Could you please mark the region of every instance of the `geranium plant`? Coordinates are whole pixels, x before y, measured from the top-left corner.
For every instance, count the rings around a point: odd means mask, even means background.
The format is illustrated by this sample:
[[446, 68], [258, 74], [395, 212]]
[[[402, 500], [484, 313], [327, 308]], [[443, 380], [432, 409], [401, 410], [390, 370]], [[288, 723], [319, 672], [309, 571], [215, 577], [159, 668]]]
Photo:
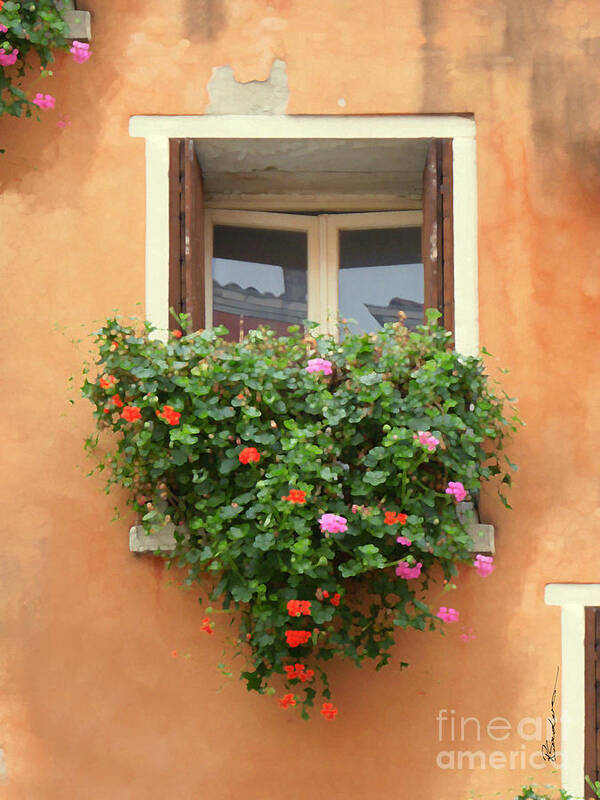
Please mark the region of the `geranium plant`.
[[[460, 562], [474, 563], [466, 523], [457, 513], [457, 504], [477, 492], [491, 477], [510, 485], [503, 449], [504, 438], [519, 423], [513, 408], [506, 412], [506, 395], [492, 387], [479, 358], [462, 356], [451, 348], [451, 336], [435, 323], [436, 312], [430, 312], [428, 324], [411, 333], [401, 323], [389, 324], [375, 334], [346, 334], [341, 342], [292, 327], [287, 338], [266, 329], [252, 330], [240, 344], [223, 340], [224, 328], [185, 334], [175, 331], [163, 342], [147, 323], [141, 331], [113, 318], [96, 334], [97, 362], [87, 374], [82, 394], [94, 403], [97, 430], [87, 443], [94, 450], [102, 433], [109, 432], [100, 465], [109, 469], [108, 487], [117, 483], [129, 489], [131, 502], [148, 533], [171, 521], [176, 527], [175, 563], [187, 570], [187, 583], [205, 584], [210, 600], [239, 618], [239, 643], [249, 662], [241, 675], [250, 690], [273, 693], [272, 678], [281, 674], [288, 689], [279, 702], [283, 708], [301, 705], [305, 717], [319, 690], [325, 699], [320, 711], [327, 720], [336, 718], [324, 666], [334, 656], [348, 657], [358, 665], [365, 659], [375, 659], [378, 669], [389, 663], [397, 629], [442, 627], [459, 619], [456, 608], [431, 608], [426, 599], [432, 581], [450, 580]], [[211, 633], [215, 625], [209, 605], [202, 630]], [[487, 561], [477, 570], [487, 575], [494, 566]]]

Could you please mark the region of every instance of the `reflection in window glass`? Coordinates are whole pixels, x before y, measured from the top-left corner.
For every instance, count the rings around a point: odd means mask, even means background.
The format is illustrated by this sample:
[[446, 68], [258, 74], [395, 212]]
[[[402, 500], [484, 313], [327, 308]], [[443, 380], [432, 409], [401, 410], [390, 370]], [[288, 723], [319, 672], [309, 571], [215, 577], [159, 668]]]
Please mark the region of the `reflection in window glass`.
[[405, 325], [412, 328], [423, 322], [424, 290], [424, 273], [421, 258], [421, 228], [415, 227], [340, 231], [339, 312], [340, 317], [356, 321], [349, 324], [350, 330], [371, 332], [380, 329], [385, 323], [398, 321], [398, 311], [406, 313]]
[[307, 233], [301, 232], [219, 225], [214, 227], [212, 268], [213, 288], [213, 324], [228, 327], [230, 340], [238, 340], [241, 333], [265, 324], [282, 335], [286, 335], [288, 326], [302, 323], [307, 317]]

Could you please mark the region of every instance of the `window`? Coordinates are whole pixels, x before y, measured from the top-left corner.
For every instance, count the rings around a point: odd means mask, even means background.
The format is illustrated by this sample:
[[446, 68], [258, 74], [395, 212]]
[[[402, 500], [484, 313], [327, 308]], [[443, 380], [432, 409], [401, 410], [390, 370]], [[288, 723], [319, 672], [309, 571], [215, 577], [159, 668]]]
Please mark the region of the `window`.
[[[328, 214], [409, 210], [422, 212], [422, 249], [424, 304], [443, 310], [445, 325], [454, 329], [457, 350], [465, 354], [478, 353], [477, 240], [477, 192], [475, 122], [466, 116], [370, 115], [357, 116], [209, 115], [195, 116], [139, 116], [130, 118], [130, 135], [146, 139], [146, 290], [145, 315], [161, 332], [170, 326], [169, 306], [189, 312], [196, 327], [205, 326], [207, 290], [204, 262], [204, 210], [231, 209], [281, 213]], [[343, 281], [358, 276], [363, 266], [338, 266]], [[368, 304], [381, 307], [385, 303], [374, 298]]]
[[387, 322], [396, 320], [399, 310], [407, 314], [407, 323], [413, 327], [423, 320], [424, 283], [421, 259], [421, 212], [387, 212], [313, 215], [217, 210], [205, 210], [205, 274], [204, 315], [207, 326], [222, 324], [228, 328], [231, 338], [237, 339], [244, 331], [265, 323], [283, 335], [290, 324], [301, 324], [306, 318], [319, 322], [321, 329], [336, 333], [337, 317], [350, 319], [349, 328], [373, 332]]
[[594, 780], [599, 768], [600, 736], [598, 729], [600, 698], [599, 690], [600, 672], [598, 665], [600, 645], [600, 584], [552, 583], [545, 586], [545, 601], [547, 605], [561, 606], [561, 643], [562, 657], [560, 667], [560, 713], [559, 717], [560, 761], [563, 788], [575, 797], [583, 797], [585, 789], [584, 775], [588, 774]]
[[[323, 165], [320, 174], [314, 168], [324, 157], [317, 142], [291, 147], [295, 171], [286, 171], [286, 161], [265, 169], [265, 153], [255, 143], [252, 156], [254, 192], [245, 192], [242, 204], [231, 188], [231, 173], [215, 173], [216, 151], [208, 148], [204, 160], [201, 147], [191, 139], [170, 140], [170, 306], [191, 314], [195, 328], [225, 324], [232, 340], [263, 323], [285, 335], [288, 326], [310, 319], [319, 323], [321, 329], [340, 336], [337, 319], [348, 319], [351, 330], [375, 331], [404, 312], [409, 328], [423, 322], [425, 307], [438, 307], [448, 330], [454, 330], [454, 298], [452, 184], [452, 141], [448, 139], [414, 140], [405, 153], [410, 162], [403, 171], [392, 171], [392, 178], [414, 184], [417, 170], [423, 173], [412, 199], [404, 200], [416, 207], [411, 210], [324, 212], [303, 208], [308, 198], [300, 192], [282, 192], [282, 178], [298, 188], [305, 173], [312, 179], [311, 205], [338, 208], [348, 204], [348, 189], [365, 178], [354, 169], [357, 159], [372, 163], [374, 156], [385, 159], [386, 153], [377, 153], [377, 142], [351, 150], [339, 144], [324, 155], [337, 159], [339, 170]], [[374, 173], [370, 196], [353, 200], [352, 204], [382, 205], [382, 186], [387, 192], [391, 179]], [[222, 208], [227, 202], [256, 208], [284, 206], [286, 212]], [[206, 192], [202, 161], [206, 162], [212, 193]], [[249, 173], [233, 173], [242, 184]], [[386, 201], [392, 205], [402, 201], [391, 197]]]

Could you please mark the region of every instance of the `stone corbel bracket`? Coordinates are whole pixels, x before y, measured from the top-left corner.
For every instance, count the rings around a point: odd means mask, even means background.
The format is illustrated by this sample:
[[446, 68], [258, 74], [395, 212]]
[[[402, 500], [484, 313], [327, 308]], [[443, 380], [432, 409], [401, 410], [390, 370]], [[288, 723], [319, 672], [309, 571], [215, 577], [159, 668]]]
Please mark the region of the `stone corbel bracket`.
[[66, 38], [74, 40], [91, 40], [91, 15], [89, 11], [76, 10], [74, 0], [66, 0], [65, 7], [64, 19], [68, 26], [68, 31]]
[[[174, 523], [168, 523], [155, 534], [147, 534], [142, 526], [138, 525], [131, 527], [129, 534], [129, 550], [134, 553], [143, 553], [160, 551], [169, 552], [175, 550], [176, 542], [174, 536]], [[479, 523], [478, 515], [472, 503], [460, 503], [457, 507], [459, 517], [463, 522], [468, 521], [472, 545], [471, 549], [473, 553], [491, 555], [495, 553], [494, 527], [492, 525]]]
[[472, 502], [463, 502], [457, 504], [457, 515], [460, 521], [468, 525], [468, 529], [472, 544], [470, 549], [474, 554], [491, 555], [495, 554], [495, 534], [493, 525], [480, 523], [478, 512]]

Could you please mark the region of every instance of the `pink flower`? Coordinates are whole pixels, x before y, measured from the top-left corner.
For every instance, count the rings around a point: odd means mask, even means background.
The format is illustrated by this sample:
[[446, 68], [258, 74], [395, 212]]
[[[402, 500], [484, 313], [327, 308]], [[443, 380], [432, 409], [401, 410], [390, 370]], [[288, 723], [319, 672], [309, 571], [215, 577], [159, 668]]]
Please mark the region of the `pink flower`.
[[406, 561], [400, 561], [396, 569], [396, 575], [406, 580], [418, 578], [420, 576], [423, 563], [419, 562], [412, 566]]
[[347, 520], [345, 517], [336, 515], [331, 513], [327, 513], [320, 516], [319, 523], [321, 528], [321, 532], [338, 533], [342, 533], [347, 531]]
[[460, 482], [452, 482], [452, 481], [448, 483], [448, 487], [446, 488], [445, 493], [454, 496], [456, 502], [461, 502], [467, 497], [467, 493], [462, 483]]
[[322, 372], [326, 375], [332, 374], [332, 362], [328, 360], [320, 358], [315, 358], [308, 361], [308, 366], [305, 368], [308, 373], [318, 372]]
[[71, 122], [67, 120], [59, 120], [57, 123], [57, 127], [62, 128], [66, 128], [66, 127], [71, 125]]
[[77, 41], [73, 41], [72, 46], [69, 51], [73, 56], [74, 61], [79, 64], [86, 62], [90, 56], [92, 51], [89, 50], [89, 44]]
[[17, 59], [19, 51], [18, 49], [13, 49], [9, 54], [2, 48], [0, 48], [0, 66], [7, 66], [14, 65]]
[[482, 577], [488, 577], [495, 568], [493, 561], [493, 557], [481, 555], [477, 555], [474, 560], [473, 565], [478, 573]]
[[469, 628], [468, 631], [463, 632], [460, 636], [461, 641], [466, 642], [473, 640], [477, 637], [471, 628]]
[[0, 25], [0, 32], [6, 33], [8, 30], [8, 29], [5, 25], [1, 24]]
[[440, 441], [429, 432], [419, 431], [413, 437], [414, 439], [418, 439], [419, 443], [423, 445], [431, 452], [435, 450], [437, 445], [439, 445]]
[[42, 110], [53, 109], [55, 105], [55, 98], [51, 95], [47, 94], [37, 93], [34, 98], [32, 102], [36, 105]]
[[408, 539], [409, 538], [402, 536], [400, 536], [396, 538], [397, 542], [405, 546], [409, 546], [412, 544], [412, 540]]
[[354, 504], [351, 506], [351, 510], [353, 514], [355, 514], [359, 512], [360, 508], [361, 507], [356, 504]]
[[459, 613], [455, 608], [440, 607], [436, 615], [439, 618], [443, 621], [449, 623], [457, 622], [459, 618]]

